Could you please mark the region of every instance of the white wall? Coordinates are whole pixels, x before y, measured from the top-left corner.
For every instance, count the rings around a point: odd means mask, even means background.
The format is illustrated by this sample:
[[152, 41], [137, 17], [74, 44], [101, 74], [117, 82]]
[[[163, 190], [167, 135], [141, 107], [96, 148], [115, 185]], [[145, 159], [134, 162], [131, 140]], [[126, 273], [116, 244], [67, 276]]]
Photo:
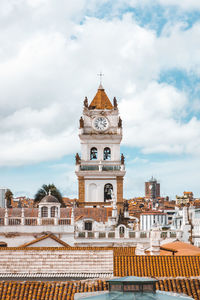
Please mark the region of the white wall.
[[[105, 184], [109, 183], [113, 185], [113, 191], [116, 197], [117, 195], [117, 186], [116, 181], [114, 178], [111, 180], [99, 179], [85, 180], [85, 201], [88, 202], [104, 202], [104, 188]], [[91, 199], [90, 196], [90, 184], [96, 184], [97, 190], [96, 195], [97, 195], [95, 200]]]

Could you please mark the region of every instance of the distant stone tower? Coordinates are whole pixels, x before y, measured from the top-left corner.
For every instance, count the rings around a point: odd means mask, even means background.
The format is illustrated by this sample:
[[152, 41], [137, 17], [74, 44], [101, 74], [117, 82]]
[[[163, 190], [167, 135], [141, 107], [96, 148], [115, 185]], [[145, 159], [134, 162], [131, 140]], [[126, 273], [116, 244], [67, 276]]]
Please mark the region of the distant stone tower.
[[153, 177], [147, 182], [145, 182], [145, 198], [154, 200], [158, 198], [159, 196], [160, 198], [160, 183], [156, 182], [158, 181]]
[[101, 83], [97, 92], [90, 105], [85, 97], [84, 104], [83, 115], [80, 119], [80, 123], [79, 136], [81, 144], [81, 157], [76, 153], [76, 174], [78, 178], [79, 194], [79, 205], [82, 206], [96, 207], [103, 206], [111, 206], [112, 194], [116, 198], [117, 206], [122, 208], [123, 204], [123, 178], [125, 174], [124, 156], [120, 154], [120, 145], [122, 138], [122, 121], [119, 114], [116, 97], [113, 100], [113, 105], [109, 100]]

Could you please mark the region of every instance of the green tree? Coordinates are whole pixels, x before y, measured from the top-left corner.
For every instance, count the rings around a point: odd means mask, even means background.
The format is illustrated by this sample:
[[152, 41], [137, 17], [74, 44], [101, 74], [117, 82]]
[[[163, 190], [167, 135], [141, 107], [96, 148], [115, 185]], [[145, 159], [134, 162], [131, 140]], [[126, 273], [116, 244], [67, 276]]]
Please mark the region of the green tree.
[[49, 185], [43, 184], [41, 188], [39, 189], [35, 195], [34, 199], [34, 203], [37, 207], [38, 204], [45, 196], [49, 194], [49, 190], [50, 191], [52, 196], [56, 197], [61, 204], [61, 207], [65, 207], [65, 205], [63, 201], [61, 193], [56, 187], [54, 184], [47, 184]]
[[9, 208], [13, 207], [12, 206], [11, 204], [12, 202], [13, 194], [11, 190], [9, 189], [8, 188], [5, 194], [6, 207]]

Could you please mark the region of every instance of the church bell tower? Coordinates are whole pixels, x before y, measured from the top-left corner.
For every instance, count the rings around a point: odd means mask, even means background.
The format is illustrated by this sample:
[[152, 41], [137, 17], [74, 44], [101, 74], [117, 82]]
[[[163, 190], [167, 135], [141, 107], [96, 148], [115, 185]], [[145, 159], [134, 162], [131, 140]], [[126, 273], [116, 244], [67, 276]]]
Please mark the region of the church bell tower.
[[118, 208], [123, 205], [123, 179], [125, 172], [124, 157], [122, 153], [120, 156], [120, 145], [122, 138], [122, 121], [119, 115], [118, 107], [116, 98], [113, 99], [113, 105], [110, 101], [101, 83], [97, 92], [90, 105], [86, 96], [84, 102], [83, 115], [80, 119], [79, 136], [81, 144], [81, 157], [77, 152], [76, 157], [76, 170], [75, 172], [78, 178], [79, 198], [79, 205], [81, 206], [94, 207], [111, 206], [111, 201], [114, 196], [116, 200]]

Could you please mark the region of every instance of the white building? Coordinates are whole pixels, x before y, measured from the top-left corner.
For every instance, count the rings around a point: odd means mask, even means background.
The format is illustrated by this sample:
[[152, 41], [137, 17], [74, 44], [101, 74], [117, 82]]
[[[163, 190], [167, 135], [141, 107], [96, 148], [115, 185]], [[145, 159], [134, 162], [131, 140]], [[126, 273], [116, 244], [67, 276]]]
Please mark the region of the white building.
[[151, 211], [147, 212], [145, 212], [140, 215], [140, 230], [148, 231], [152, 229], [155, 225], [159, 226], [163, 226], [164, 227], [168, 224], [167, 221], [167, 214], [162, 212], [156, 211], [149, 212]]
[[5, 196], [7, 189], [8, 188], [0, 188], [0, 207], [5, 208], [6, 206]]

